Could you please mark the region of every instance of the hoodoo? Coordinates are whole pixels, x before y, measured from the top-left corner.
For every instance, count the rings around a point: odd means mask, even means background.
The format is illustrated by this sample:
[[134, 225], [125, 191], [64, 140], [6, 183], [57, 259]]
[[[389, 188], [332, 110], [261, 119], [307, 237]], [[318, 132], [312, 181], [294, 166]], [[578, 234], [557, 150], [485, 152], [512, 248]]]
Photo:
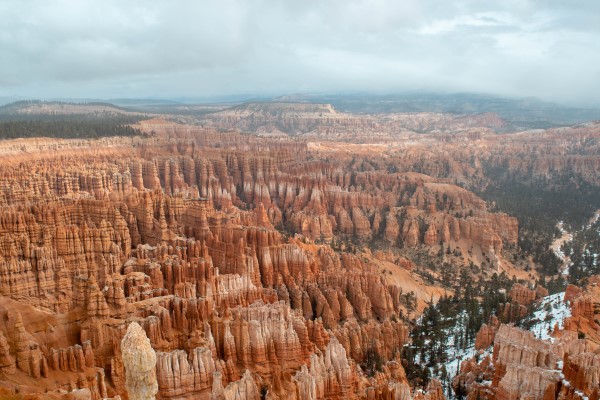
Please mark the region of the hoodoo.
[[158, 387], [155, 368], [157, 360], [156, 354], [143, 328], [136, 322], [131, 322], [129, 325], [121, 343], [121, 350], [123, 363], [125, 370], [125, 385], [129, 400], [154, 400], [155, 396], [158, 391]]

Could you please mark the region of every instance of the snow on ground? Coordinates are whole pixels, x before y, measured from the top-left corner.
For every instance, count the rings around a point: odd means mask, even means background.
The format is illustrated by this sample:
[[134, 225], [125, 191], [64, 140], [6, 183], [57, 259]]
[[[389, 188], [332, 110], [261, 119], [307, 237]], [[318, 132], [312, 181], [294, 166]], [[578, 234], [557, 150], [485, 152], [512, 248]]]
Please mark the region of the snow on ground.
[[559, 221], [556, 226], [562, 234], [560, 238], [555, 239], [553, 243], [551, 244], [551, 248], [559, 259], [561, 259], [563, 265], [562, 276], [569, 276], [569, 259], [564, 253], [561, 246], [565, 243], [571, 242], [573, 239], [573, 235], [564, 229], [564, 221]]
[[[462, 313], [458, 315], [455, 326], [447, 330], [447, 336], [446, 345], [448, 360], [445, 364], [448, 377], [452, 378], [457, 375], [462, 361], [467, 360], [475, 356], [479, 352], [475, 349], [474, 340], [470, 341], [466, 347], [461, 349], [457, 341], [459, 330], [463, 330], [466, 325], [466, 320], [469, 318], [465, 310]], [[491, 354], [491, 348], [486, 351], [486, 353]], [[481, 358], [485, 357], [484, 353]]]
[[594, 214], [594, 216], [590, 219], [588, 227], [592, 225], [597, 222], [600, 217], [600, 210], [597, 210]]
[[[569, 305], [563, 302], [565, 292], [562, 292], [544, 297], [536, 307], [528, 321], [531, 324], [529, 330], [534, 333], [535, 337], [544, 340], [555, 341], [550, 335], [557, 323], [561, 329], [563, 328], [564, 320], [572, 315]], [[474, 342], [470, 343], [468, 347], [464, 349], [459, 349], [455, 342], [456, 337], [452, 329], [448, 329], [447, 348], [448, 361], [445, 365], [449, 377], [455, 376], [460, 368], [460, 363], [475, 356], [478, 352], [474, 347]], [[481, 360], [487, 355], [492, 353], [491, 347], [480, 355]], [[462, 317], [467, 317], [462, 315], [457, 320], [457, 327], [460, 328], [462, 321]]]
[[[466, 311], [462, 311], [459, 315], [456, 316], [456, 320], [454, 324], [444, 330], [446, 339], [444, 343], [444, 349], [448, 360], [442, 365], [445, 367], [447, 379], [451, 382], [452, 378], [458, 374], [462, 361], [470, 359], [479, 354], [479, 350], [475, 350], [474, 339], [462, 344], [462, 349], [458, 339], [464, 334], [464, 328], [467, 324], [468, 315]], [[431, 377], [436, 378], [442, 382], [444, 391], [446, 398], [450, 400], [455, 398], [455, 394], [449, 385], [446, 385], [442, 377], [442, 368], [438, 368], [437, 371], [433, 368], [429, 368]], [[479, 359], [480, 360], [487, 356], [492, 354], [493, 346], [482, 352]], [[421, 360], [419, 354], [415, 361], [422, 363], [427, 364], [429, 360], [427, 354], [424, 360]]]
[[[448, 377], [452, 378], [458, 374], [462, 361], [471, 359], [480, 352], [474, 348], [474, 342], [469, 348], [463, 349], [458, 349], [445, 365], [447, 371]], [[489, 348], [483, 351], [480, 355], [479, 360], [484, 359], [487, 355], [491, 356], [493, 351], [493, 346], [490, 346]], [[446, 393], [447, 397], [449, 395]]]
[[[562, 292], [544, 297], [536, 307], [532, 315], [528, 320], [530, 326], [529, 330], [533, 332], [535, 337], [545, 340], [555, 341], [550, 335], [556, 323], [562, 330], [565, 318], [570, 317], [571, 313], [569, 305], [563, 302], [565, 292]], [[458, 374], [462, 361], [467, 360], [479, 354], [479, 360], [492, 355], [493, 349], [493, 345], [480, 353], [474, 348], [474, 341], [469, 342], [466, 348], [460, 349], [457, 342], [458, 333], [465, 325], [467, 316], [464, 312], [457, 317], [455, 325], [447, 329], [446, 352], [448, 360], [445, 364], [445, 369], [450, 380]], [[454, 392], [445, 392], [448, 399], [454, 399]], [[431, 370], [433, 376], [435, 377], [434, 371]]]
[[[479, 355], [478, 360], [480, 361], [487, 356], [492, 356], [493, 346], [480, 352], [474, 349], [474, 339], [464, 343], [464, 331], [468, 318], [466, 311], [462, 311], [456, 318], [453, 324], [444, 330], [445, 337], [444, 348], [447, 360], [444, 364], [447, 378], [446, 384], [442, 378], [442, 368], [429, 368], [432, 377], [439, 379], [443, 384], [445, 396], [449, 399], [454, 399], [455, 395], [448, 384], [459, 372], [462, 361], [470, 359]], [[565, 319], [571, 316], [570, 305], [563, 302], [565, 291], [541, 298], [530, 316], [524, 321], [521, 328], [530, 330], [538, 339], [555, 341], [550, 335], [557, 323], [562, 330]], [[416, 358], [416, 363], [427, 364], [429, 360], [427, 353], [422, 361], [419, 354]], [[426, 341], [425, 346], [429, 345]]]
[[556, 323], [562, 329], [565, 318], [572, 316], [569, 305], [563, 302], [565, 292], [561, 292], [544, 297], [536, 308], [530, 320], [533, 324], [529, 330], [533, 332], [536, 337], [545, 340], [555, 341], [550, 335]]

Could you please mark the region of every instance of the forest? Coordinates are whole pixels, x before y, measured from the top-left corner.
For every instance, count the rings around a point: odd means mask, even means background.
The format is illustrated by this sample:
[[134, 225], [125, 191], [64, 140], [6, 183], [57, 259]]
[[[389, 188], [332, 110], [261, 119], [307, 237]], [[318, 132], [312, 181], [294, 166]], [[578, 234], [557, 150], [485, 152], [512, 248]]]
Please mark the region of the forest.
[[549, 247], [555, 237], [561, 236], [556, 226], [557, 221], [563, 221], [568, 230], [573, 231], [585, 224], [596, 209], [600, 208], [600, 188], [590, 184], [580, 177], [574, 174], [565, 174], [559, 177], [553, 177], [551, 183], [545, 180], [526, 182], [526, 180], [508, 177], [505, 169], [486, 167], [485, 172], [491, 183], [483, 190], [476, 191], [484, 200], [494, 204], [493, 211], [499, 211], [507, 213], [517, 218], [519, 223], [519, 247], [522, 253], [531, 255], [536, 263], [540, 266], [539, 271], [546, 275], [553, 275], [557, 273], [561, 262]]
[[114, 136], [134, 136], [141, 135], [140, 131], [126, 124], [128, 123], [118, 119], [110, 120], [96, 121], [69, 119], [57, 119], [59, 120], [46, 121], [42, 120], [36, 121], [8, 121], [0, 122], [0, 139], [10, 139], [40, 137], [65, 138], [96, 138]]
[[[142, 114], [136, 115], [129, 115], [106, 111], [83, 114], [58, 114], [22, 113], [16, 112], [21, 107], [37, 103], [35, 102], [18, 102], [0, 107], [0, 139], [30, 138], [35, 137], [70, 138], [96, 138], [112, 136], [134, 136], [141, 135], [140, 131], [129, 126], [148, 117]], [[114, 106], [101, 103], [88, 103], [89, 106]]]
[[[458, 283], [454, 288], [454, 295], [441, 297], [436, 304], [431, 303], [426, 309], [411, 331], [411, 344], [404, 347], [403, 352], [403, 365], [409, 380], [419, 386], [425, 387], [432, 377], [438, 378], [446, 390], [450, 391], [451, 375], [447, 368], [454, 363], [456, 356], [463, 353], [474, 346], [475, 337], [482, 324], [487, 322], [492, 315], [502, 315], [498, 311], [501, 306], [510, 300], [506, 294], [516, 281], [507, 277], [505, 273], [495, 274], [488, 280], [481, 279], [475, 282], [464, 269]], [[517, 321], [511, 318], [511, 323]]]
[[600, 274], [600, 264], [599, 260], [600, 248], [600, 220], [596, 220], [595, 222], [576, 232], [571, 242], [566, 242], [562, 248], [563, 252], [570, 258], [571, 262], [569, 268], [569, 282], [577, 284], [585, 283], [586, 278], [593, 275]]

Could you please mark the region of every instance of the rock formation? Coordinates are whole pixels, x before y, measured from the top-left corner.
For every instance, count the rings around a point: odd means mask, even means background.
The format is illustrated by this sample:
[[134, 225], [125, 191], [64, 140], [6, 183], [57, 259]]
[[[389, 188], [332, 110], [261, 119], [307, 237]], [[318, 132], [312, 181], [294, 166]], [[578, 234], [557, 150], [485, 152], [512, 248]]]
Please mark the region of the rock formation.
[[[497, 320], [482, 327], [477, 336], [478, 348], [484, 348], [489, 342], [490, 336], [493, 343], [493, 359], [486, 358], [477, 364], [474, 359], [463, 361], [459, 375], [453, 379], [453, 388], [468, 393], [468, 398], [518, 399], [522, 398], [546, 400], [555, 399], [577, 399], [598, 398], [600, 391], [598, 344], [596, 340], [598, 327], [590, 318], [594, 316], [588, 312], [586, 304], [600, 299], [600, 290], [592, 283], [585, 288], [579, 288], [572, 285], [567, 291], [564, 298], [571, 302], [572, 314], [564, 323], [564, 330], [555, 328], [553, 334], [556, 338], [552, 341], [538, 339], [530, 332], [522, 330], [511, 325], [501, 325], [497, 328]], [[490, 381], [489, 385], [479, 384], [484, 380]], [[592, 282], [599, 278], [591, 277]]]
[[6, 338], [0, 331], [0, 369], [4, 374], [11, 375], [16, 372], [16, 368], [15, 359], [11, 356], [10, 352], [10, 348]]
[[125, 383], [129, 400], [154, 400], [158, 389], [155, 370], [156, 360], [156, 354], [151, 345], [150, 342], [141, 326], [134, 321], [128, 325], [127, 331], [121, 343], [122, 358], [126, 374]]
[[491, 346], [494, 342], [495, 336], [500, 324], [499, 319], [495, 316], [491, 316], [487, 324], [483, 324], [480, 329], [477, 333], [475, 340], [475, 350], [482, 350], [486, 349]]
[[[572, 128], [565, 144], [553, 147], [539, 142], [529, 133], [511, 136], [512, 151], [490, 130], [502, 124], [492, 116], [473, 117], [441, 115], [354, 116], [338, 112], [330, 106], [302, 104], [271, 106], [253, 104], [232, 108], [200, 119], [197, 125], [183, 125], [156, 119], [137, 124], [149, 137], [84, 140], [24, 140], [0, 142], [0, 333], [0, 371], [26, 391], [49, 396], [96, 399], [126, 395], [167, 398], [295, 398], [442, 399], [439, 384], [432, 383], [426, 392], [415, 392], [407, 380], [398, 354], [408, 340], [409, 320], [433, 297], [418, 274], [427, 269], [426, 260], [438, 257], [457, 271], [473, 262], [485, 277], [504, 269], [527, 275], [505, 256], [518, 245], [517, 219], [495, 211], [465, 186], [486, 183], [481, 164], [508, 165], [516, 177], [530, 172], [542, 178], [550, 171], [579, 171], [591, 182], [597, 179], [600, 163], [582, 145], [591, 128]], [[479, 349], [494, 345], [494, 359], [486, 366], [468, 364], [471, 374], [458, 382], [475, 388], [480, 379], [493, 380], [493, 388], [478, 387], [508, 397], [525, 394], [538, 397], [540, 388], [561, 392], [551, 365], [562, 359], [573, 385], [592, 395], [597, 361], [588, 345], [567, 341], [582, 352], [549, 349], [491, 321], [476, 335]], [[569, 290], [574, 316], [565, 322], [565, 340], [580, 331], [594, 336], [593, 294]], [[544, 293], [515, 286], [503, 311], [515, 316]], [[381, 359], [382, 370], [368, 376], [364, 363], [370, 351]], [[419, 307], [408, 306], [410, 291], [419, 296]], [[475, 140], [482, 145], [480, 153], [463, 144]], [[552, 129], [545, 133], [558, 141], [562, 134]], [[527, 145], [537, 157], [522, 157]], [[558, 152], [579, 152], [560, 159]], [[525, 359], [528, 370], [517, 367]], [[430, 279], [441, 285], [437, 273]]]

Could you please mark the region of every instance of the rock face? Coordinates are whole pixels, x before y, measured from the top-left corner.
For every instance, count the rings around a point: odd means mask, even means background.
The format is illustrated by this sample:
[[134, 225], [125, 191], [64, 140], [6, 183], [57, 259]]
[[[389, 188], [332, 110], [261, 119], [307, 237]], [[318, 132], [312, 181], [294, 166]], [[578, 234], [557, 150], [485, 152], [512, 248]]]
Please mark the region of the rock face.
[[524, 285], [515, 283], [509, 293], [509, 300], [511, 301], [500, 305], [498, 317], [504, 322], [515, 322], [526, 316], [528, 312], [528, 307], [537, 300], [547, 295], [548, 291], [541, 286], [537, 286], [534, 290]]
[[249, 370], [246, 370], [240, 380], [229, 383], [224, 389], [221, 382], [221, 377], [219, 372], [215, 372], [214, 381], [212, 389], [211, 400], [233, 400], [238, 399], [257, 400], [261, 399], [261, 393], [250, 373]]
[[527, 306], [536, 300], [536, 292], [530, 289], [525, 286], [518, 284], [514, 284], [510, 291], [509, 295], [513, 302], [519, 305], [523, 306]]
[[496, 316], [492, 316], [488, 322], [488, 324], [483, 324], [477, 334], [475, 340], [475, 350], [482, 350], [486, 349], [491, 346], [494, 342], [495, 336], [500, 324], [499, 320]]
[[8, 375], [13, 375], [16, 371], [16, 366], [14, 358], [10, 355], [10, 349], [9, 345], [5, 336], [0, 332], [0, 370], [4, 373]]
[[497, 385], [497, 390], [496, 394], [498, 399], [515, 399], [524, 396], [537, 399], [542, 399], [548, 387], [557, 383], [560, 377], [559, 372], [554, 371], [560, 358], [549, 343], [534, 338], [533, 334], [508, 325], [502, 325], [496, 334], [494, 345], [494, 355], [493, 360], [496, 370], [493, 380]]
[[128, 398], [131, 400], [154, 400], [155, 396], [158, 391], [155, 368], [156, 362], [156, 354], [145, 332], [141, 326], [135, 322], [131, 322], [121, 343], [122, 359], [126, 374], [125, 377], [125, 384], [127, 391]]

